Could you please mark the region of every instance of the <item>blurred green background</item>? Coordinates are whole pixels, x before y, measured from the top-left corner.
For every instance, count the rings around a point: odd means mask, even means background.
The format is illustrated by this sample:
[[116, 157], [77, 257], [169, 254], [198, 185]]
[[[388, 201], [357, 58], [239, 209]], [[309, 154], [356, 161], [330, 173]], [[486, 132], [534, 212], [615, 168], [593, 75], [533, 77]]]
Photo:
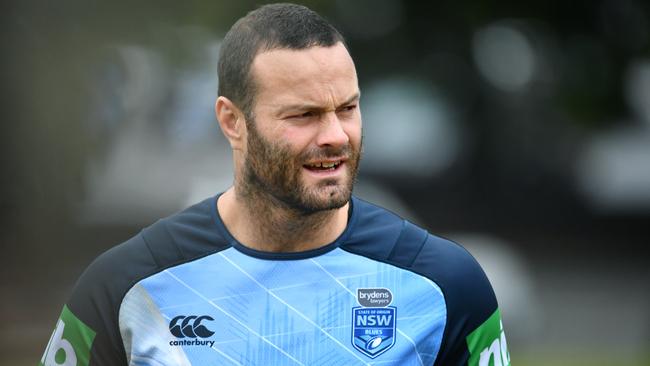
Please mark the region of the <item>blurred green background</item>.
[[[482, 262], [499, 298], [514, 365], [650, 365], [650, 259], [645, 248], [650, 242], [650, 6], [642, 0], [552, 1], [474, 1], [438, 2], [384, 0], [302, 2], [330, 19], [347, 38], [361, 81], [365, 152], [356, 193], [397, 211], [431, 231], [463, 243]], [[232, 23], [261, 2], [189, 1], [23, 1], [2, 2], [2, 121], [0, 133], [1, 294], [0, 363], [10, 365], [35, 364], [41, 356], [59, 312], [78, 275], [97, 254], [137, 233], [144, 226], [228, 187], [232, 179], [229, 148], [214, 121], [213, 108], [218, 83], [216, 69], [220, 41]]]

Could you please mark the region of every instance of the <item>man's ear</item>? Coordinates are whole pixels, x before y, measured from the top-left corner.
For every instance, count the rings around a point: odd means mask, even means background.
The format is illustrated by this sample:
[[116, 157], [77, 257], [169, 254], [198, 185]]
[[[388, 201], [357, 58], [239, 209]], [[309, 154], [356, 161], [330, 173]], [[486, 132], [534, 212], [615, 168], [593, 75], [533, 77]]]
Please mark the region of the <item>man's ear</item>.
[[230, 100], [223, 96], [219, 96], [216, 101], [215, 106], [215, 113], [221, 129], [223, 133], [230, 143], [233, 150], [242, 150], [246, 135], [246, 125], [243, 112]]

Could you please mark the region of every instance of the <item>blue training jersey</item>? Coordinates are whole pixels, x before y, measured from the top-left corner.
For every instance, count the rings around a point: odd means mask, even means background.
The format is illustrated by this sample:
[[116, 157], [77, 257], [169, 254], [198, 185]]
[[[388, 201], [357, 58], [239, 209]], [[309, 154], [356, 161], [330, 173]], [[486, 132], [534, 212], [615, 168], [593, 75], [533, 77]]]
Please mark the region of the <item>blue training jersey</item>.
[[228, 232], [216, 209], [216, 196], [151, 225], [131, 239], [99, 256], [82, 275], [62, 313], [39, 365], [415, 365], [510, 365], [510, 360], [496, 299], [487, 278], [476, 261], [459, 245], [433, 235], [384, 209], [352, 197], [347, 227], [336, 241], [318, 249], [296, 253], [273, 253], [257, 251], [243, 246]]

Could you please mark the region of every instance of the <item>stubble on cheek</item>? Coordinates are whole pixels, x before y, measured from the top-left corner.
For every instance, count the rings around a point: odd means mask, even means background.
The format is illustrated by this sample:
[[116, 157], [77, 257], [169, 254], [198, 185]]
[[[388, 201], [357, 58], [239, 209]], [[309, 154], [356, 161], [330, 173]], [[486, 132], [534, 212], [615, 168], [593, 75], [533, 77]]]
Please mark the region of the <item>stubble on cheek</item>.
[[[350, 198], [360, 156], [360, 150], [355, 150], [349, 145], [338, 148], [330, 147], [310, 149], [299, 154], [294, 153], [287, 144], [270, 142], [260, 136], [255, 127], [251, 126], [248, 137], [248, 151], [245, 161], [242, 190], [253, 199], [267, 198], [273, 201], [278, 201], [287, 207], [307, 213], [342, 207]], [[349, 157], [343, 168], [346, 169], [346, 177], [342, 179], [331, 179], [321, 180], [309, 187], [303, 173], [303, 164], [309, 161], [338, 157], [342, 156]]]

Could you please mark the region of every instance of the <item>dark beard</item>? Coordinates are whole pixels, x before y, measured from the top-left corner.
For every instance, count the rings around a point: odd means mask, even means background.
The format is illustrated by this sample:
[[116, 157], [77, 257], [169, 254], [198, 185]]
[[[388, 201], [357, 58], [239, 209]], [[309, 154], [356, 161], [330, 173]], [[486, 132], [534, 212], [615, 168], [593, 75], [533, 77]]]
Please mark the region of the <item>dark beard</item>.
[[[361, 145], [356, 150], [349, 144], [339, 148], [329, 147], [308, 150], [297, 156], [293, 155], [286, 144], [269, 142], [258, 132], [253, 120], [248, 125], [248, 135], [247, 139], [248, 149], [244, 164], [243, 178], [240, 184], [240, 193], [254, 200], [261, 199], [294, 211], [300, 214], [310, 214], [322, 211], [336, 209], [344, 206], [350, 199], [359, 164]], [[348, 157], [346, 162], [342, 168], [348, 169], [349, 181], [339, 183], [335, 180], [323, 180], [315, 187], [306, 187], [301, 178], [303, 164], [308, 161], [338, 157]], [[337, 186], [331, 189], [327, 198], [321, 198], [319, 191], [329, 186]]]

